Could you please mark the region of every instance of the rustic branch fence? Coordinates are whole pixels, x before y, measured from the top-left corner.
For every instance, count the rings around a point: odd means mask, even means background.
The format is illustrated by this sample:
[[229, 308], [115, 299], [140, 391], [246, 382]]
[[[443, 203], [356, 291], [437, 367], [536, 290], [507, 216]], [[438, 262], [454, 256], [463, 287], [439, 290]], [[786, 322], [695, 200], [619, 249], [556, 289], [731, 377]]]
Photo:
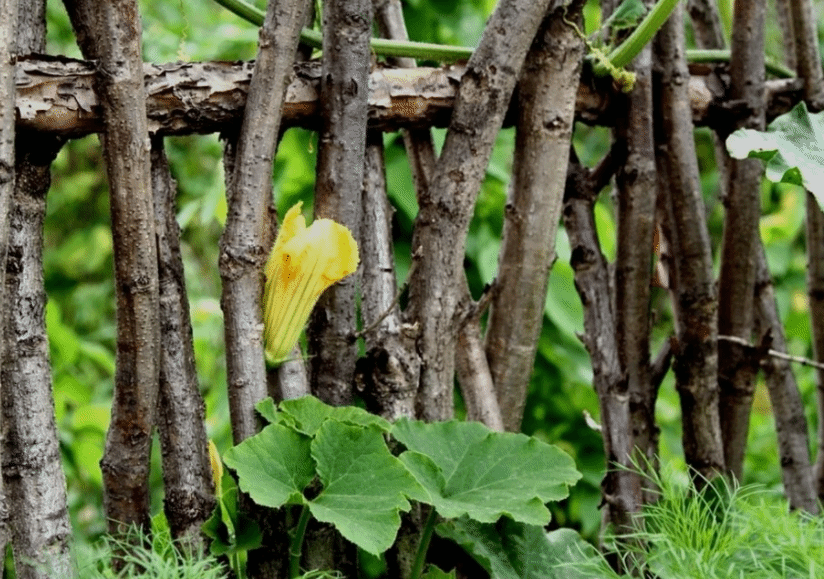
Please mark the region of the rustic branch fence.
[[[308, 391], [335, 405], [351, 404], [356, 393], [385, 418], [449, 419], [453, 413], [453, 386], [456, 375], [470, 416], [496, 429], [519, 430], [540, 330], [557, 225], [563, 219], [585, 317], [584, 344], [590, 353], [608, 466], [629, 466], [641, 456], [654, 461], [659, 446], [654, 402], [671, 361], [681, 402], [685, 461], [702, 478], [724, 472], [740, 478], [756, 372], [763, 366], [775, 414], [785, 489], [793, 507], [815, 512], [824, 493], [824, 457], [810, 462], [806, 419], [790, 365], [747, 345], [769, 335], [774, 350], [787, 349], [758, 229], [760, 163], [727, 159], [722, 140], [737, 127], [759, 127], [803, 98], [812, 110], [824, 108], [824, 90], [811, 0], [783, 0], [776, 5], [787, 25], [787, 65], [798, 69], [798, 78], [765, 80], [763, 36], [766, 0], [736, 1], [730, 64], [688, 64], [685, 51], [685, 11], [701, 47], [724, 48], [717, 6], [710, 0], [680, 2], [666, 24], [630, 67], [638, 77], [628, 96], [584, 66], [587, 49], [572, 23], [580, 25], [582, 0], [500, 0], [470, 61], [437, 68], [417, 68], [414, 59], [396, 58], [375, 66], [368, 43], [373, 20], [386, 38], [406, 39], [400, 0], [330, 0], [324, 4], [322, 62], [300, 62], [299, 35], [311, 12], [310, 0], [270, 0], [255, 63], [144, 64], [140, 57], [141, 25], [136, 1], [65, 0], [85, 61], [44, 55], [43, 0], [1, 0], [0, 26], [0, 254], [6, 255], [0, 303], [3, 312], [2, 415], [4, 439], [0, 547], [12, 541], [19, 577], [73, 576], [65, 487], [53, 416], [42, 269], [42, 226], [51, 162], [65, 140], [99, 132], [109, 175], [117, 298], [117, 369], [111, 422], [103, 463], [106, 515], [115, 534], [131, 523], [149, 528], [148, 477], [150, 445], [156, 427], [162, 446], [166, 514], [174, 536], [203, 546], [200, 528], [214, 507], [202, 402], [198, 389], [171, 174], [163, 147], [164, 136], [216, 132], [224, 134], [228, 217], [219, 248], [232, 428], [236, 444], [259, 429], [253, 405], [263, 397], [288, 398]], [[363, 248], [360, 272], [326, 294], [307, 328], [311, 363], [293, 362], [267, 372], [264, 362], [260, 308], [263, 269], [275, 232], [271, 170], [280, 133], [297, 125], [319, 132], [315, 213], [347, 224]], [[502, 126], [514, 126], [517, 134], [497, 279], [477, 302], [469, 293], [463, 265], [468, 226], [495, 137]], [[381, 132], [403, 130], [418, 201], [407, 306], [398, 306]], [[720, 278], [716, 285], [693, 136], [700, 125], [714, 129], [726, 211]], [[808, 204], [809, 296], [816, 358], [824, 358], [824, 217], [812, 196]], [[627, 531], [649, 495], [639, 474], [609, 467], [602, 487], [607, 521]], [[263, 528], [264, 547], [250, 554], [249, 577], [284, 577], [288, 546], [282, 516], [245, 504]], [[676, 320], [676, 333], [654, 357], [650, 354], [650, 296], [656, 240]], [[357, 570], [353, 548], [321, 526], [309, 531], [306, 566]], [[583, 168], [570, 148], [575, 121], [614, 127], [612, 149], [596, 169]], [[606, 262], [595, 228], [592, 204], [614, 177], [618, 231], [616, 264]], [[388, 559], [394, 577], [409, 573], [403, 539]], [[440, 155], [435, 154], [430, 127], [449, 127]], [[357, 359], [358, 313], [364, 329], [365, 357]], [[824, 401], [824, 372], [819, 370], [819, 399]], [[421, 524], [413, 513], [403, 529]], [[606, 15], [617, 3], [603, 0]]]

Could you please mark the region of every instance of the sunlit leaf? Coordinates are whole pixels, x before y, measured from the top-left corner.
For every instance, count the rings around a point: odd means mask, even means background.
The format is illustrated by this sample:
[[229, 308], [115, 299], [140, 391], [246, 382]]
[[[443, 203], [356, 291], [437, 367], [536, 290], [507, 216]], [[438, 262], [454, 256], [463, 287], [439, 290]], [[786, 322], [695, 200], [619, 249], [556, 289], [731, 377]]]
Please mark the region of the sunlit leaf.
[[451, 421], [431, 424], [403, 419], [395, 424], [391, 434], [408, 449], [399, 457], [430, 495], [431, 502], [442, 516], [452, 518], [466, 515], [480, 522], [494, 522], [504, 515], [521, 522], [533, 524], [546, 524], [551, 516], [544, 503], [563, 499], [568, 495], [569, 489], [581, 476], [570, 457], [558, 448], [521, 434], [493, 432], [480, 423]]
[[776, 118], [764, 132], [747, 129], [740, 129], [732, 133], [727, 140], [727, 149], [733, 157], [741, 159], [749, 157], [762, 159], [766, 165], [766, 177], [772, 181], [802, 185], [814, 195], [820, 205], [824, 208], [824, 113], [810, 114], [803, 101], [787, 113]]

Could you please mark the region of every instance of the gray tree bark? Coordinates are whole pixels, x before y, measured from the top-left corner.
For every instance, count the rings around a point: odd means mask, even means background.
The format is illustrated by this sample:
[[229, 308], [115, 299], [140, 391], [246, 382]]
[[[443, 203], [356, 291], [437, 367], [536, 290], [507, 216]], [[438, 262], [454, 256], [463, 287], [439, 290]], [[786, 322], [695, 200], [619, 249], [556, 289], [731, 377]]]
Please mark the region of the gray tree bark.
[[[0, 21], [0, 264], [6, 264], [7, 247], [9, 228], [9, 216], [15, 185], [16, 90], [15, 85], [15, 64], [17, 55], [15, 34], [17, 26], [18, 0], [0, 0], [0, 13], [8, 15]], [[4, 485], [0, 476], [0, 552], [5, 552], [10, 538], [9, 513]], [[7, 302], [5, 287], [6, 267], [0, 267], [0, 312], [5, 311]], [[0, 334], [0, 360], [4, 358], [5, 338]], [[3, 378], [0, 372], [0, 403], [2, 402]]]
[[9, 505], [17, 577], [24, 579], [47, 579], [55, 576], [70, 577], [75, 576], [69, 546], [71, 530], [67, 509], [66, 482], [59, 450], [51, 386], [51, 370], [45, 322], [46, 299], [42, 269], [43, 223], [50, 180], [50, 165], [60, 146], [56, 141], [45, 143], [37, 137], [18, 135], [17, 170], [14, 203], [10, 218], [5, 286], [8, 303], [4, 312], [5, 354], [2, 367], [4, 442], [2, 468], [5, 490]]
[[[767, 356], [762, 364], [771, 404], [776, 423], [776, 431], [784, 491], [792, 508], [814, 513], [818, 512], [817, 498], [810, 458], [808, 427], [803, 401], [794, 375], [788, 361], [774, 356]], [[763, 336], [773, 350], [786, 353], [787, 349], [783, 324], [778, 313], [772, 280], [763, 246], [760, 242], [757, 247], [758, 255], [755, 302], [756, 312], [755, 328], [756, 335]]]
[[391, 219], [392, 209], [386, 195], [386, 185], [382, 133], [370, 132], [368, 136], [365, 161], [360, 248], [362, 259], [361, 288], [362, 301], [361, 305], [367, 355], [358, 363], [357, 388], [370, 410], [392, 421], [402, 417], [415, 418], [414, 404], [419, 374], [419, 361], [414, 350], [414, 331], [403, 323], [399, 305], [396, 300], [397, 289], [392, 242]]
[[[719, 280], [719, 334], [737, 337], [749, 341], [753, 327], [755, 278], [759, 237], [761, 162], [753, 159], [731, 161], [721, 255], [721, 270]], [[736, 0], [734, 7], [730, 96], [746, 103], [749, 114], [732, 128], [744, 127], [764, 130], [764, 31], [766, 4], [764, 0]], [[754, 389], [754, 379], [757, 369], [741, 345], [723, 340], [719, 345], [719, 380], [720, 392], [719, 409], [726, 468], [731, 475], [740, 481]]]
[[176, 183], [172, 180], [161, 137], [152, 141], [151, 157], [153, 198], [158, 240], [159, 291], [162, 350], [160, 360], [158, 408], [158, 430], [161, 446], [164, 487], [164, 509], [173, 537], [181, 540], [194, 552], [207, 547], [200, 527], [210, 517], [215, 505], [214, 489], [205, 426], [205, 404], [199, 390], [195, 364], [193, 340], [180, 246], [180, 234], [175, 212]]
[[660, 195], [666, 208], [667, 237], [672, 261], [670, 283], [676, 320], [677, 344], [674, 355], [674, 368], [682, 413], [682, 437], [686, 464], [699, 476], [693, 479], [698, 486], [724, 472], [724, 459], [718, 411], [717, 300], [713, 270], [712, 253], [703, 198], [701, 192], [687, 85], [685, 81], [689, 75], [685, 54], [683, 7], [678, 5], [656, 38], [654, 68], [657, 78], [656, 137]]
[[626, 160], [616, 175], [617, 225], [615, 280], [616, 320], [616, 326], [621, 368], [627, 375], [634, 443], [639, 453], [651, 460], [657, 452], [657, 428], [655, 424], [654, 411], [657, 392], [650, 381], [650, 294], [657, 186], [653, 135], [652, 58], [652, 48], [648, 44], [634, 60], [631, 68], [636, 75], [635, 87], [628, 97], [626, 111], [618, 116], [614, 133], [616, 142], [625, 143], [627, 154]]
[[[373, 9], [371, 0], [325, 0], [323, 12], [323, 50], [320, 98], [321, 127], [319, 134], [315, 192], [315, 218], [330, 218], [348, 227], [355, 239], [360, 239], [361, 213], [371, 57], [370, 42]], [[331, 405], [347, 405], [353, 402], [354, 384], [357, 349], [354, 337], [357, 326], [356, 297], [359, 275], [357, 271], [326, 290], [313, 311], [307, 331], [310, 385], [313, 394]], [[347, 575], [357, 574], [357, 552], [353, 545], [345, 541], [331, 526], [310, 522], [304, 552], [304, 566], [310, 569], [336, 568]]]
[[[229, 400], [234, 441], [238, 443], [257, 432], [259, 423], [253, 406], [267, 395], [267, 379], [264, 358], [261, 301], [263, 286], [262, 270], [273, 242], [273, 217], [271, 173], [289, 74], [295, 59], [300, 28], [305, 21], [309, 0], [270, 0], [260, 33], [259, 47], [239, 136], [235, 140], [230, 138], [226, 146], [227, 220], [220, 242], [220, 273], [223, 284], [221, 303], [224, 314]], [[249, 552], [248, 573], [252, 579], [275, 577], [285, 574], [288, 546], [281, 517], [242, 501], [261, 527], [264, 547]]]
[[568, 181], [563, 217], [571, 249], [570, 261], [575, 273], [575, 284], [584, 308], [584, 344], [588, 351], [592, 362], [594, 387], [598, 397], [607, 470], [602, 485], [602, 494], [605, 505], [604, 522], [613, 525], [618, 535], [633, 531], [633, 518], [642, 506], [642, 491], [639, 477], [631, 471], [634, 442], [627, 377], [621, 367], [617, 337], [617, 326], [610, 271], [599, 242], [593, 214], [593, 206], [598, 192], [607, 185], [620, 162], [615, 147], [595, 171], [588, 171], [579, 166], [574, 158]]
[[[330, 218], [348, 227], [355, 239], [359, 239], [369, 87], [371, 26], [373, 9], [371, 0], [326, 0], [323, 12], [323, 51], [320, 99], [321, 129], [319, 133], [318, 157], [316, 175], [315, 218]], [[358, 274], [347, 277], [324, 292], [313, 312], [307, 334], [310, 354], [309, 369], [311, 387], [314, 394], [328, 403], [335, 405], [351, 404], [353, 397], [353, 383], [357, 349], [353, 337], [357, 324], [355, 298]]]
[[409, 317], [421, 330], [418, 346], [422, 361], [420, 385], [417, 402], [419, 415], [426, 420], [443, 420], [452, 416], [456, 333], [454, 319], [462, 289], [466, 234], [477, 194], [497, 133], [500, 128], [524, 58], [551, 1], [502, 0], [492, 15], [462, 79], [445, 143], [425, 197], [421, 198], [413, 236], [413, 249], [422, 251], [419, 265], [411, 279]]
[[515, 151], [496, 280], [485, 341], [485, 349], [506, 430], [519, 432], [543, 320], [550, 266], [555, 258], [554, 247], [566, 179], [566, 173], [583, 52], [583, 42], [566, 20], [579, 20], [578, 3], [573, 7], [560, 8], [547, 15], [527, 57], [519, 80]]
[[150, 456], [157, 401], [160, 347], [158, 275], [155, 224], [151, 187], [149, 147], [141, 51], [141, 24], [137, 3], [130, 0], [99, 4], [85, 0], [67, 0], [65, 4], [84, 55], [100, 62], [96, 85], [104, 113], [105, 130], [101, 139], [108, 172], [115, 265], [118, 338], [117, 342], [115, 387], [111, 421], [101, 466], [104, 484], [104, 506], [111, 533], [118, 534], [132, 523], [149, 530], [150, 522], [148, 482]]
[[[792, 18], [794, 35], [792, 44], [795, 49], [795, 57], [799, 77], [804, 80], [804, 98], [810, 111], [818, 112], [824, 109], [824, 75], [822, 71], [812, 2], [808, 0], [789, 0]], [[820, 362], [824, 359], [824, 213], [812, 195], [808, 193], [806, 207], [806, 228], [808, 259], [808, 275], [807, 279], [814, 353], [816, 360]], [[818, 498], [824, 500], [824, 371], [819, 369], [817, 373], [818, 385], [818, 453], [815, 465], [815, 482]]]

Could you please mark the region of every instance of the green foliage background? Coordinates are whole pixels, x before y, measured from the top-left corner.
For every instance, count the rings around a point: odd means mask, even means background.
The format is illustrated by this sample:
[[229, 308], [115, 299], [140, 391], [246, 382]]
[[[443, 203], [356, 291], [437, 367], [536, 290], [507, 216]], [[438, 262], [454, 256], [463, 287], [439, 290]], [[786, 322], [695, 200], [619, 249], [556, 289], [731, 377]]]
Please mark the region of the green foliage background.
[[[69, 142], [55, 162], [45, 230], [45, 274], [49, 302], [47, 317], [54, 376], [56, 411], [69, 487], [70, 508], [76, 534], [84, 541], [96, 539], [105, 529], [101, 503], [100, 461], [108, 421], [114, 370], [115, 322], [111, 240], [106, 179], [96, 136]], [[599, 434], [586, 426], [584, 410], [598, 419], [598, 402], [592, 387], [589, 359], [577, 335], [583, 331], [582, 312], [569, 263], [569, 245], [561, 227], [547, 300], [543, 327], [522, 430], [563, 447], [573, 457], [584, 476], [566, 501], [553, 506], [554, 524], [576, 528], [592, 539], [601, 523], [597, 505], [604, 458]], [[231, 446], [226, 387], [217, 246], [226, 213], [220, 143], [214, 135], [167, 139], [167, 152], [179, 187], [178, 210], [201, 389], [206, 400], [208, 433], [223, 453]], [[144, 59], [148, 61], [252, 59], [256, 51], [257, 30], [208, 0], [194, 2], [142, 0]], [[795, 187], [765, 183], [762, 192], [763, 215], [761, 229], [774, 277], [779, 308], [785, 322], [790, 354], [811, 356], [809, 321], [806, 308], [803, 221], [804, 194]], [[480, 195], [467, 244], [466, 271], [475, 297], [495, 276], [514, 138], [512, 128], [500, 134]], [[410, 35], [414, 40], [475, 46], [496, 0], [409, 0], [404, 3]], [[281, 142], [273, 175], [279, 215], [300, 198], [311, 212], [316, 142], [315, 134], [291, 129]], [[412, 181], [399, 134], [385, 134], [386, 166], [390, 198], [397, 211], [393, 221], [399, 281], [407, 276], [412, 223], [417, 209]], [[761, 383], [756, 397], [744, 482], [760, 482], [773, 489], [781, 485], [774, 430], [765, 389]], [[720, 243], [722, 215], [711, 133], [698, 129], [696, 137], [711, 234], [716, 248]], [[663, 461], [682, 463], [678, 404], [671, 376], [664, 382], [657, 408]], [[80, 58], [62, 2], [48, 0], [48, 52]], [[607, 129], [577, 126], [574, 143], [581, 159], [592, 166], [609, 147], [610, 137]], [[605, 191], [595, 210], [605, 254], [614, 259], [615, 229], [611, 200]], [[656, 288], [653, 295], [656, 347], [672, 332], [671, 313], [665, 291]], [[815, 430], [813, 373], [807, 368], [795, 367], [807, 406], [811, 433]], [[154, 512], [163, 508], [159, 455], [155, 452], [152, 475]], [[598, 2], [589, 1], [585, 10], [588, 31], [599, 23]], [[780, 33], [771, 27], [769, 53], [781, 56]], [[436, 142], [441, 143], [445, 132], [436, 130]]]

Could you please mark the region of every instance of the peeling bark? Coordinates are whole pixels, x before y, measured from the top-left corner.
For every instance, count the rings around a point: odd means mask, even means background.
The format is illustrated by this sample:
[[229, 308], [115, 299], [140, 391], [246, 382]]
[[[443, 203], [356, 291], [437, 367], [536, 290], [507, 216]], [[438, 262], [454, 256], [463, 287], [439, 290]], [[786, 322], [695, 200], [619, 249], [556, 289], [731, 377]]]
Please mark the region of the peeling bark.
[[[755, 278], [759, 237], [761, 162], [755, 159], [731, 160], [721, 255], [721, 268], [719, 280], [719, 334], [733, 336], [749, 341], [753, 327]], [[766, 5], [764, 0], [736, 0], [735, 4], [730, 72], [731, 81], [730, 96], [747, 104], [749, 115], [734, 126], [764, 130], [764, 32]], [[719, 379], [720, 393], [719, 408], [726, 469], [735, 478], [741, 481], [749, 418], [754, 390], [754, 380], [757, 369], [740, 344], [724, 341], [719, 344]]]
[[195, 364], [193, 339], [180, 245], [180, 234], [175, 211], [176, 184], [171, 176], [161, 138], [152, 141], [151, 159], [152, 167], [152, 184], [158, 241], [159, 291], [162, 350], [160, 358], [160, 369], [158, 407], [158, 430], [161, 448], [164, 486], [164, 508], [173, 538], [182, 540], [195, 552], [208, 546], [201, 532], [201, 526], [211, 515], [215, 505], [214, 491], [205, 426], [205, 404], [199, 390]]
[[518, 111], [515, 152], [496, 279], [485, 341], [485, 348], [506, 431], [519, 431], [543, 320], [550, 266], [555, 259], [554, 245], [561, 210], [574, 116], [576, 91], [579, 84], [584, 44], [566, 20], [580, 19], [578, 7], [565, 7], [547, 15], [526, 59], [518, 85]]
[[456, 330], [454, 322], [462, 280], [466, 235], [475, 200], [497, 133], [501, 126], [520, 68], [544, 14], [552, 1], [502, 0], [492, 15], [462, 79], [445, 143], [426, 195], [420, 199], [412, 245], [415, 250], [422, 249], [421, 261], [410, 283], [409, 317], [421, 330], [418, 346], [422, 364], [417, 404], [420, 416], [426, 420], [443, 420], [452, 416]]
[[[149, 134], [165, 136], [227, 131], [241, 122], [254, 63], [194, 62], [156, 65], [144, 63]], [[18, 129], [75, 138], [102, 131], [102, 111], [93, 86], [94, 70], [90, 62], [39, 56], [19, 60], [16, 70]], [[370, 76], [368, 128], [386, 131], [448, 126], [457, 89], [465, 69], [461, 64], [442, 68], [396, 69], [375, 69]], [[283, 108], [282, 129], [298, 126], [312, 130], [319, 128], [318, 100], [320, 80], [319, 62], [298, 64], [290, 74], [290, 82]], [[576, 100], [576, 119], [591, 125], [613, 126], [618, 113], [618, 107], [625, 97], [606, 84], [584, 80], [578, 88]], [[723, 98], [715, 95], [704, 65], [689, 80], [694, 123], [698, 125], [717, 125], [730, 119]], [[796, 78], [766, 81], [767, 117], [773, 118], [790, 110], [801, 98], [801, 84]], [[510, 108], [503, 125], [509, 126], [515, 121], [514, 109]]]
[[713, 271], [712, 252], [703, 198], [701, 192], [686, 80], [689, 74], [686, 66], [683, 21], [683, 7], [678, 5], [655, 39], [656, 103], [655, 132], [660, 189], [659, 193], [666, 208], [667, 237], [671, 247], [670, 287], [676, 319], [675, 377], [682, 408], [682, 437], [686, 464], [699, 476], [692, 477], [696, 485], [701, 485], [724, 471], [724, 459], [718, 411], [717, 305], [718, 301]]

